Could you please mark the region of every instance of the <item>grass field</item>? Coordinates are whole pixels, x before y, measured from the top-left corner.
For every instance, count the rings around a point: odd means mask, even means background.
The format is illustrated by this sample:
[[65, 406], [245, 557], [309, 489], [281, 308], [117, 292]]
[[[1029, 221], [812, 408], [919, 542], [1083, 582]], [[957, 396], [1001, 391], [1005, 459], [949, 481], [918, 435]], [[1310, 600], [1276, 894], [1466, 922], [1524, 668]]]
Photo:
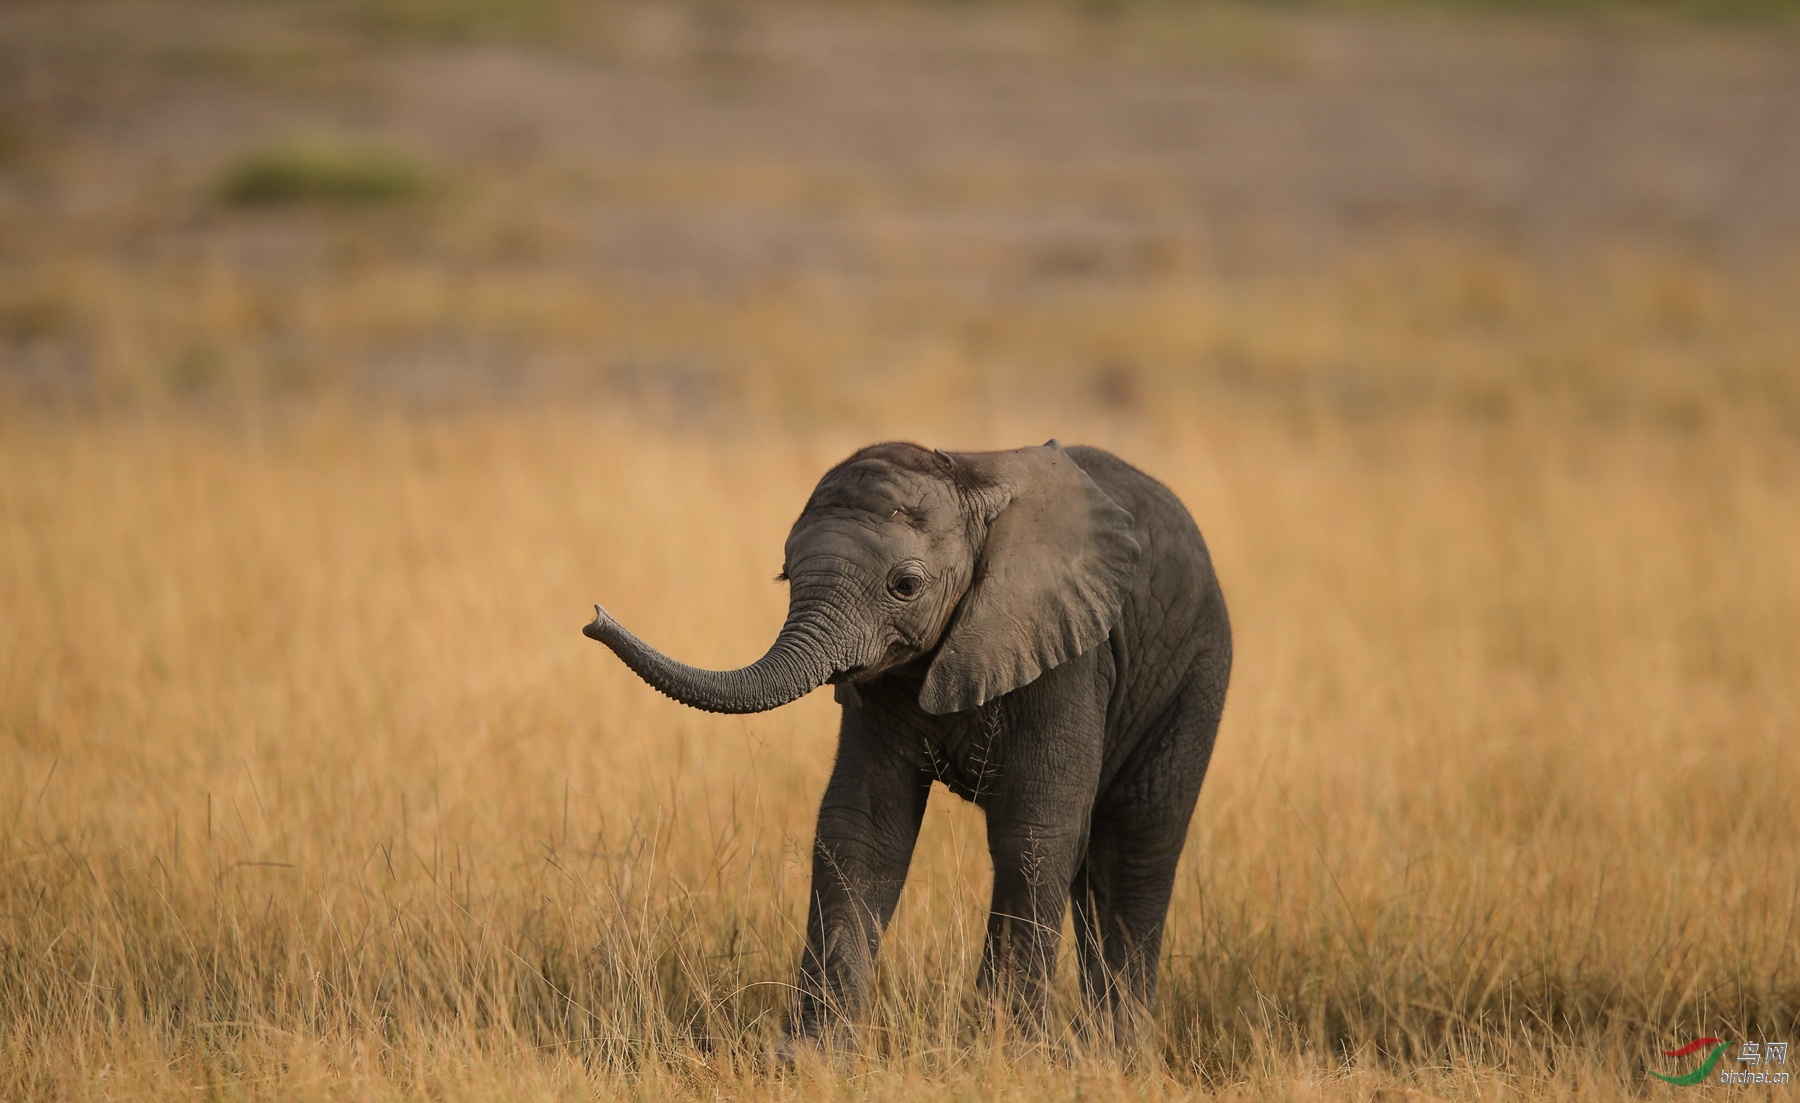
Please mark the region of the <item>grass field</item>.
[[[680, 654], [721, 665], [758, 653], [783, 611], [772, 573], [786, 521], [843, 441], [650, 433], [595, 417], [491, 414], [429, 422], [308, 417], [227, 429], [192, 421], [11, 427], [5, 442], [5, 802], [5, 1094], [495, 1096], [532, 1092], [791, 1094], [804, 1082], [757, 1077], [753, 1058], [771, 1038], [802, 915], [808, 821], [829, 764], [833, 705], [819, 698], [763, 718], [705, 718], [662, 701], [576, 634], [586, 600], [598, 596]], [[1794, 927], [1800, 874], [1790, 750], [1800, 597], [1792, 445], [1594, 433], [1290, 430], [1197, 417], [1180, 437], [1091, 431], [1171, 482], [1209, 531], [1240, 634], [1238, 677], [1172, 915], [1158, 1054], [1168, 1080], [1016, 1062], [970, 1038], [960, 1010], [979, 936], [986, 871], [978, 817], [939, 793], [883, 964], [874, 1064], [832, 1092], [1178, 1092], [1188, 1085], [1362, 1099], [1375, 1085], [1470, 1097], [1506, 1088], [1531, 1098], [1638, 1090], [1652, 1048], [1680, 1034], [1787, 1035], [1800, 1011]], [[994, 428], [995, 443], [1044, 433], [1030, 423]]]
[[[545, 46], [486, 6], [393, 5], [376, 31], [330, 7], [201, 4], [0, 11], [0, 52], [33, 76], [0, 105], [0, 963], [0, 1099], [939, 1098], [1678, 1099], [1660, 1051], [1697, 1037], [1800, 1042], [1800, 324], [1789, 150], [1759, 146], [1732, 104], [1785, 111], [1792, 42], [1763, 30], [1209, 6], [884, 6], [843, 21], [815, 7], [604, 10], [622, 34]], [[883, 959], [863, 1056], [834, 1067], [769, 1066], [803, 922], [812, 817], [830, 765], [836, 709], [823, 692], [763, 717], [707, 717], [659, 698], [579, 632], [595, 600], [684, 660], [732, 666], [760, 654], [782, 617], [781, 540], [819, 473], [861, 443], [900, 436], [950, 448], [1010, 447], [1051, 438], [1108, 446], [1173, 487], [1207, 534], [1237, 631], [1235, 680], [1172, 908], [1154, 1043], [1129, 1067], [1057, 1035], [1039, 1049], [982, 1036], [969, 1004], [989, 877], [980, 816], [938, 790]], [[1223, 104], [1216, 162], [1117, 120]], [[1592, 129], [1538, 147], [1534, 94], [1601, 88]], [[1742, 178], [1581, 167], [1591, 143], [1626, 165], [1743, 165]], [[500, 43], [439, 34], [449, 16], [502, 23]], [[1092, 57], [1068, 46], [1064, 19], [1111, 28]], [[870, 123], [919, 125], [906, 142], [856, 144]], [[1282, 186], [1236, 194], [1238, 157]], [[1544, 157], [1536, 175], [1455, 176]], [[1416, 111], [1339, 147], [1333, 133]], [[1000, 90], [978, 110], [959, 97], [977, 79]], [[1371, 215], [1372, 181], [1408, 198]]]

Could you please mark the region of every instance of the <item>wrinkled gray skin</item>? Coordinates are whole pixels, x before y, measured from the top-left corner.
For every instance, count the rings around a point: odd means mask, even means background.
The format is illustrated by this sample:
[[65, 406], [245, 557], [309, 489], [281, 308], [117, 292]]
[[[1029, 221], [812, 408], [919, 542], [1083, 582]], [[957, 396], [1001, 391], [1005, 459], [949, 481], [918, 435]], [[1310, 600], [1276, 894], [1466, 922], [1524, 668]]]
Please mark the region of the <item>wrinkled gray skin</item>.
[[808, 924], [789, 1036], [829, 1039], [866, 1008], [873, 958], [899, 898], [933, 780], [984, 810], [995, 875], [979, 983], [1026, 1027], [1041, 1027], [1064, 914], [1071, 906], [1083, 984], [1096, 1030], [1129, 1044], [1154, 999], [1160, 942], [1179, 856], [1213, 746], [1232, 662], [1226, 608], [1202, 537], [1184, 507], [1165, 487], [1105, 451], [1050, 443], [1040, 448], [948, 455], [897, 442], [866, 447], [824, 475], [788, 537], [783, 575], [791, 585], [788, 620], [767, 655], [747, 668], [721, 673], [685, 666], [650, 648], [600, 609], [586, 630], [655, 688], [678, 701], [713, 712], [763, 712], [832, 681], [843, 709], [837, 757], [817, 822]]

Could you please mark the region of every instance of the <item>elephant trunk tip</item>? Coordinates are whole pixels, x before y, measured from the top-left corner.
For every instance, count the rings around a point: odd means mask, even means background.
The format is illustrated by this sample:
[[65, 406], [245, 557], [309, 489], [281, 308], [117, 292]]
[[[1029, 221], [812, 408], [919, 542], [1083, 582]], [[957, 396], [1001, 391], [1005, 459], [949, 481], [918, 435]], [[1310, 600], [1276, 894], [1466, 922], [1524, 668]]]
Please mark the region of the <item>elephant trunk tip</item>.
[[787, 625], [766, 654], [750, 666], [735, 670], [718, 671], [692, 667], [671, 658], [640, 640], [597, 604], [594, 619], [584, 627], [583, 634], [608, 648], [651, 687], [682, 704], [718, 713], [750, 713], [766, 711], [795, 699], [822, 684], [831, 672], [828, 658], [794, 624]]

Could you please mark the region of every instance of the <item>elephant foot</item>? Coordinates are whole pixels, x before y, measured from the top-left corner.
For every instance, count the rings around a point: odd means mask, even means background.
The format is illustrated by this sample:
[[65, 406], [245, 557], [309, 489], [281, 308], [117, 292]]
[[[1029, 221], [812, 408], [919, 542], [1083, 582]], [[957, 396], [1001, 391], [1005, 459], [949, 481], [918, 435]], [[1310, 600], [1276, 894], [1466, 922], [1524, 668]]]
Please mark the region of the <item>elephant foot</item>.
[[986, 986], [979, 986], [962, 998], [959, 1036], [969, 1045], [996, 1045], [1017, 1056], [1051, 1056], [1058, 1051], [1057, 1040], [1051, 1027], [1048, 1006], [1041, 996], [1023, 996], [1016, 991], [996, 991]]
[[830, 1072], [839, 1076], [850, 1072], [860, 1053], [849, 1031], [840, 1029], [822, 1035], [787, 1032], [765, 1053], [765, 1064], [770, 1070], [802, 1074]]

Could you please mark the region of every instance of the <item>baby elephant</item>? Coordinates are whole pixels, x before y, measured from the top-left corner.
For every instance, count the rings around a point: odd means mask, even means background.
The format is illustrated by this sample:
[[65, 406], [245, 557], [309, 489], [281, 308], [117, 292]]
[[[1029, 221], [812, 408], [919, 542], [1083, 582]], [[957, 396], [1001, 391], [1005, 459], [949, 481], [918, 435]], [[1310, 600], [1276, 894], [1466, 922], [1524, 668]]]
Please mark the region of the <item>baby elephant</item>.
[[825, 1039], [864, 1013], [877, 946], [900, 896], [933, 780], [984, 810], [995, 879], [979, 981], [1023, 1027], [1041, 1029], [1067, 901], [1071, 905], [1084, 994], [1097, 1029], [1129, 1045], [1154, 999], [1161, 936], [1180, 854], [1215, 740], [1232, 662], [1226, 607], [1204, 542], [1188, 512], [1168, 489], [1106, 451], [1046, 444], [1002, 452], [948, 454], [898, 442], [865, 447], [824, 475], [788, 536], [782, 578], [791, 585], [788, 619], [767, 655], [746, 668], [721, 673], [681, 664], [645, 644], [599, 608], [584, 633], [609, 647], [648, 684], [679, 702], [716, 713], [772, 710], [829, 681], [843, 709], [836, 762], [820, 809], [813, 851], [811, 902], [789, 1038]]

